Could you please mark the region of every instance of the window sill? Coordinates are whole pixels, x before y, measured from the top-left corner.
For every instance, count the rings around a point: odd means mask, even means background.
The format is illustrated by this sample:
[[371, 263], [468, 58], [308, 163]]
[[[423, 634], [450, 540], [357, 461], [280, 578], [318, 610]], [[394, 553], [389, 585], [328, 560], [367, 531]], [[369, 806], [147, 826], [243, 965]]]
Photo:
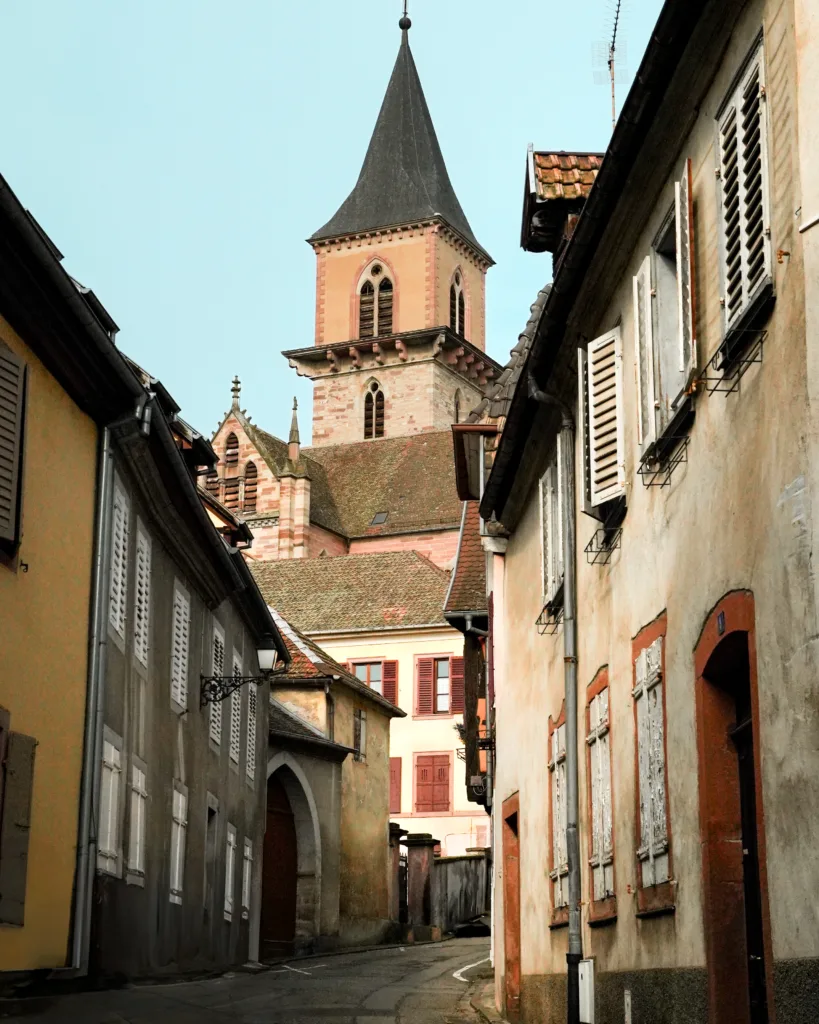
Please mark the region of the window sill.
[[549, 926], [550, 930], [557, 930], [568, 926], [569, 920], [569, 909], [567, 905], [553, 910]]
[[125, 877], [126, 884], [144, 888], [145, 882], [144, 872], [139, 871], [135, 871], [128, 870]]
[[433, 713], [417, 713], [413, 714], [413, 720], [444, 720], [444, 721], [462, 716], [464, 712], [437, 712]]
[[180, 905], [181, 907], [182, 902], [182, 898], [181, 894], [177, 894], [171, 893], [169, 896], [169, 901], [173, 904]]
[[616, 896], [611, 896], [604, 899], [591, 901], [588, 922], [591, 927], [599, 927], [614, 923], [617, 921], [617, 901]]
[[638, 889], [637, 894], [637, 918], [645, 918], [674, 913], [676, 908], [673, 882], [669, 881], [657, 885]]

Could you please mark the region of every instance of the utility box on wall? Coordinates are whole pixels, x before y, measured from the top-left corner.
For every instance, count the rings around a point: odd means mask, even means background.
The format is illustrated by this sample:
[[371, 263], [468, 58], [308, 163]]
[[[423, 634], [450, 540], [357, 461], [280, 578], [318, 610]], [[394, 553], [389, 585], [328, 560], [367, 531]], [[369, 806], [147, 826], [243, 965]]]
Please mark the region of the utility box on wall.
[[594, 960], [581, 960], [578, 966], [579, 978], [579, 1019], [582, 1024], [595, 1024], [594, 1001]]

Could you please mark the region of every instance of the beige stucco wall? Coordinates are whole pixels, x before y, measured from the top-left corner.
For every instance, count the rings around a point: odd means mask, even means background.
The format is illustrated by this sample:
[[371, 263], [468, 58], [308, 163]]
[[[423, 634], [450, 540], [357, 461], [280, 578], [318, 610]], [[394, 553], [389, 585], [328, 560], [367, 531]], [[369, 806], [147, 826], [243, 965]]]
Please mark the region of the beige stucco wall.
[[[418, 656], [460, 656], [463, 652], [463, 636], [455, 630], [443, 628], [432, 630], [408, 630], [363, 636], [341, 635], [316, 637], [317, 641], [338, 661], [367, 660], [398, 660], [399, 707], [407, 713], [407, 718], [393, 719], [390, 727], [389, 756], [402, 758], [402, 783], [401, 814], [391, 814], [391, 820], [399, 823], [410, 832], [427, 832], [440, 839], [444, 855], [458, 855], [478, 843], [480, 829], [488, 829], [489, 820], [483, 810], [467, 800], [464, 762], [457, 757], [456, 750], [462, 746], [455, 730], [455, 722], [462, 722], [462, 716], [443, 715], [415, 717], [415, 664]], [[451, 755], [452, 814], [421, 815], [414, 812], [414, 758], [422, 753], [447, 753]]]
[[96, 427], [1, 317], [0, 337], [28, 365], [27, 404], [22, 495], [22, 539], [19, 551], [20, 566], [15, 572], [0, 564], [0, 648], [3, 652], [3, 669], [0, 678], [0, 704], [10, 712], [12, 731], [36, 738], [24, 927], [0, 927], [0, 970], [13, 971], [65, 966], [67, 956], [77, 840], [78, 806], [83, 748], [97, 444]]
[[[616, 281], [596, 277], [577, 301], [581, 313], [566, 333], [594, 338], [621, 322], [624, 345], [625, 454], [628, 508], [621, 545], [608, 566], [589, 566], [582, 551], [599, 524], [580, 514], [577, 548], [580, 710], [584, 713], [586, 688], [602, 665], [609, 669], [617, 923], [602, 929], [588, 928], [584, 902], [584, 954], [596, 957], [598, 972], [705, 965], [693, 651], [708, 613], [726, 592], [744, 587], [755, 593], [763, 792], [773, 952], [775, 961], [819, 955], [819, 923], [809, 893], [817, 877], [816, 822], [819, 818], [817, 731], [817, 627], [811, 552], [816, 461], [805, 440], [809, 434], [806, 353], [816, 339], [805, 332], [802, 249], [793, 221], [800, 200], [799, 173], [794, 147], [793, 43], [789, 3], [751, 3], [732, 39], [695, 124]], [[749, 368], [736, 395], [698, 393], [686, 463], [676, 470], [668, 487], [646, 488], [638, 474], [632, 281], [673, 201], [673, 186], [687, 157], [693, 158], [700, 366], [721, 344], [721, 321], [714, 116], [763, 22], [765, 26], [772, 207], [772, 249], [791, 253], [773, 266], [777, 298], [760, 363]], [[505, 569], [504, 653], [497, 667], [498, 753], [496, 815], [507, 796], [520, 791], [522, 971], [525, 978], [565, 973], [566, 930], [550, 931], [546, 748], [548, 716], [559, 714], [563, 691], [562, 634], [539, 637], [534, 624], [541, 602], [539, 520], [534, 489], [509, 545]], [[670, 817], [677, 912], [643, 922], [636, 919], [635, 788], [631, 638], [666, 609], [668, 617], [665, 681]], [[579, 753], [583, 894], [589, 895], [584, 723], [581, 717]], [[503, 965], [501, 857], [496, 858], [496, 963]], [[601, 245], [615, 252], [624, 225], [613, 224]], [[638, 226], [644, 212], [632, 209], [630, 217]]]

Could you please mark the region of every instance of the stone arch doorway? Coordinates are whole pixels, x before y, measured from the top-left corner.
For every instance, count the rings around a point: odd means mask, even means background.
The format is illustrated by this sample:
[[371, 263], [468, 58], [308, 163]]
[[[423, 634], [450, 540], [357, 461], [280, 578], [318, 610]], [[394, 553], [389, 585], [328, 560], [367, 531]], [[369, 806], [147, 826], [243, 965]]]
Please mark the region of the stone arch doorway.
[[264, 960], [309, 950], [318, 934], [319, 925], [321, 878], [321, 856], [320, 835], [316, 805], [309, 782], [297, 761], [290, 754], [278, 754], [268, 763], [267, 812], [263, 852], [261, 910], [259, 934], [260, 959]]
[[768, 994], [771, 990], [771, 950], [760, 761], [756, 655], [753, 594], [741, 590], [723, 598], [709, 616], [695, 651], [699, 789], [703, 884], [703, 904], [709, 995], [709, 1019], [724, 1024], [768, 1024]]

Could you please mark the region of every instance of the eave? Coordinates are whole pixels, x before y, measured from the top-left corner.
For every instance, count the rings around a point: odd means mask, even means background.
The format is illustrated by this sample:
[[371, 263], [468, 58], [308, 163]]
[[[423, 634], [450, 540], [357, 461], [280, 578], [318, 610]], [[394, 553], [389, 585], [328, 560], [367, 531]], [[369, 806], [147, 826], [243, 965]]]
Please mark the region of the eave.
[[498, 434], [498, 425], [485, 423], [473, 424], [452, 424], [456, 485], [459, 497], [462, 501], [479, 500], [481, 496], [481, 438], [494, 437]]

